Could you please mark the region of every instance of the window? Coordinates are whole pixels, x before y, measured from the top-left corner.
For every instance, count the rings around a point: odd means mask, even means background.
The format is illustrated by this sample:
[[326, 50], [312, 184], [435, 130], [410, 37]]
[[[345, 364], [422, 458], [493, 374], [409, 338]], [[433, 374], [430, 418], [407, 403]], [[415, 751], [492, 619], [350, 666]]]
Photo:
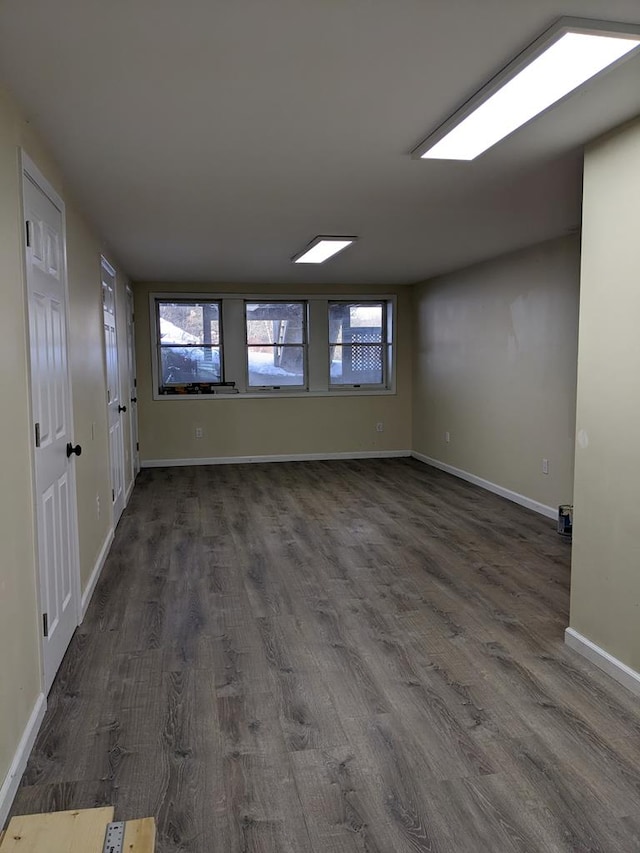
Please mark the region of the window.
[[306, 302], [245, 302], [248, 388], [257, 388], [306, 387]]
[[176, 393], [180, 390], [210, 390], [210, 386], [222, 383], [221, 305], [219, 301], [164, 300], [156, 299], [156, 322], [158, 357], [158, 382], [161, 393]]
[[150, 332], [154, 399], [179, 401], [197, 396], [201, 401], [234, 397], [372, 395], [395, 393], [395, 300], [394, 296], [368, 297], [316, 294], [303, 297], [285, 292], [274, 296], [251, 292], [176, 292], [150, 292]]
[[328, 307], [329, 319], [329, 352], [330, 374], [329, 381], [331, 387], [349, 386], [353, 387], [370, 386], [387, 387], [388, 381], [391, 346], [388, 317], [388, 303], [384, 301], [363, 301], [361, 302], [330, 302]]

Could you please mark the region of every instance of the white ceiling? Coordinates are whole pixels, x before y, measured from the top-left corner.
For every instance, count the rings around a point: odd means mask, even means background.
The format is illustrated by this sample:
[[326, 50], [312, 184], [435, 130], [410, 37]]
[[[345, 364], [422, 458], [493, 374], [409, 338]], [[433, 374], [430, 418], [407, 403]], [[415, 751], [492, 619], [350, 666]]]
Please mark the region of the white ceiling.
[[[11, 0], [0, 5], [0, 77], [52, 149], [80, 203], [127, 271], [136, 280], [295, 283], [408, 283], [576, 229], [580, 222], [581, 144], [640, 112], [640, 56], [598, 79], [472, 164], [413, 160], [408, 153], [511, 58], [563, 14], [640, 24], [639, 0], [425, 0]], [[294, 266], [288, 259], [317, 234], [357, 234], [358, 244], [319, 268]]]

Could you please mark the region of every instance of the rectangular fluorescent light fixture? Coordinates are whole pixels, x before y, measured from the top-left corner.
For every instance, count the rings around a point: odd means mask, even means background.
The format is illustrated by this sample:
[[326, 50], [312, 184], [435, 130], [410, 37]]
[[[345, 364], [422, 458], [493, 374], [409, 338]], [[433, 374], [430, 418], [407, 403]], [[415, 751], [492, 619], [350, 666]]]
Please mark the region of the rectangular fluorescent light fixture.
[[320, 264], [342, 251], [352, 244], [357, 238], [353, 237], [323, 236], [319, 236], [313, 239], [304, 250], [296, 255], [291, 259], [294, 263], [313, 264]]
[[628, 25], [578, 19], [563, 18], [538, 39], [474, 96], [413, 153], [423, 159], [472, 160], [487, 150], [608, 67], [626, 57], [640, 45], [640, 28]]

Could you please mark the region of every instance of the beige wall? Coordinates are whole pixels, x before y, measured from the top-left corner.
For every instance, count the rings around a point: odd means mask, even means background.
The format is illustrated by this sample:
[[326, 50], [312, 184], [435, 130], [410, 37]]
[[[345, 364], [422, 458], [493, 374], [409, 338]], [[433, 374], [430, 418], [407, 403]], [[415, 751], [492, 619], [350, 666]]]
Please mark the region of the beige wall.
[[32, 519], [31, 460], [31, 430], [27, 376], [26, 324], [23, 273], [18, 152], [22, 131], [20, 119], [5, 95], [0, 92], [0, 277], [2, 281], [2, 309], [0, 313], [0, 393], [4, 402], [0, 421], [0, 467], [3, 487], [0, 491], [0, 540], [3, 544], [0, 555], [0, 786], [9, 768], [16, 748], [40, 690], [41, 683], [38, 636], [38, 611], [36, 601], [34, 527]]
[[[149, 292], [242, 293], [243, 287], [216, 285], [135, 284], [140, 441], [142, 462], [152, 460], [394, 450], [405, 451], [411, 448], [411, 295], [408, 288], [398, 289], [397, 348], [397, 395], [252, 399], [152, 400]], [[379, 295], [393, 293], [389, 288], [371, 287], [332, 288], [331, 293]], [[283, 287], [252, 286], [243, 290], [256, 295], [282, 294]], [[318, 288], [287, 288], [284, 292], [301, 296], [317, 294]], [[195, 425], [203, 427], [204, 439], [194, 438]], [[384, 422], [384, 433], [377, 433], [375, 427], [378, 422]]]
[[[0, 788], [4, 782], [42, 686], [39, 643], [40, 615], [36, 578], [35, 535], [32, 486], [32, 429], [29, 394], [28, 347], [23, 254], [23, 223], [18, 149], [22, 146], [66, 202], [70, 312], [69, 342], [74, 404], [74, 439], [83, 445], [83, 454], [76, 462], [82, 588], [86, 585], [111, 525], [109, 476], [107, 462], [104, 363], [100, 301], [100, 246], [74, 204], [52, 160], [7, 95], [0, 90], [0, 277], [2, 281], [2, 309], [0, 313], [0, 393], [4, 402], [0, 426], [0, 465], [3, 487], [0, 491], [0, 540], [3, 544], [0, 559]], [[95, 494], [101, 495], [102, 514], [97, 518]]]
[[[413, 450], [551, 507], [572, 501], [579, 266], [579, 244], [577, 236], [553, 241], [427, 282], [415, 288]], [[542, 474], [542, 458], [549, 459], [549, 475]], [[450, 432], [450, 443], [445, 442], [445, 432]]]
[[571, 627], [634, 669], [640, 672], [640, 254], [638, 250], [640, 230], [640, 120], [588, 147], [585, 160], [579, 354], [578, 361], [577, 440], [575, 462], [575, 521], [572, 570]]

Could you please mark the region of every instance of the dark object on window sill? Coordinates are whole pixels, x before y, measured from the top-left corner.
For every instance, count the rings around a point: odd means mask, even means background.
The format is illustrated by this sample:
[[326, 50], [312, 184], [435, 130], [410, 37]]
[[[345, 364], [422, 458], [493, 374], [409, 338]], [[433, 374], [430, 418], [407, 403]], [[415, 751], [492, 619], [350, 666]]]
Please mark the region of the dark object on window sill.
[[235, 392], [235, 382], [221, 382], [217, 383], [209, 382], [198, 382], [181, 385], [161, 386], [160, 393], [164, 395], [195, 395]]

